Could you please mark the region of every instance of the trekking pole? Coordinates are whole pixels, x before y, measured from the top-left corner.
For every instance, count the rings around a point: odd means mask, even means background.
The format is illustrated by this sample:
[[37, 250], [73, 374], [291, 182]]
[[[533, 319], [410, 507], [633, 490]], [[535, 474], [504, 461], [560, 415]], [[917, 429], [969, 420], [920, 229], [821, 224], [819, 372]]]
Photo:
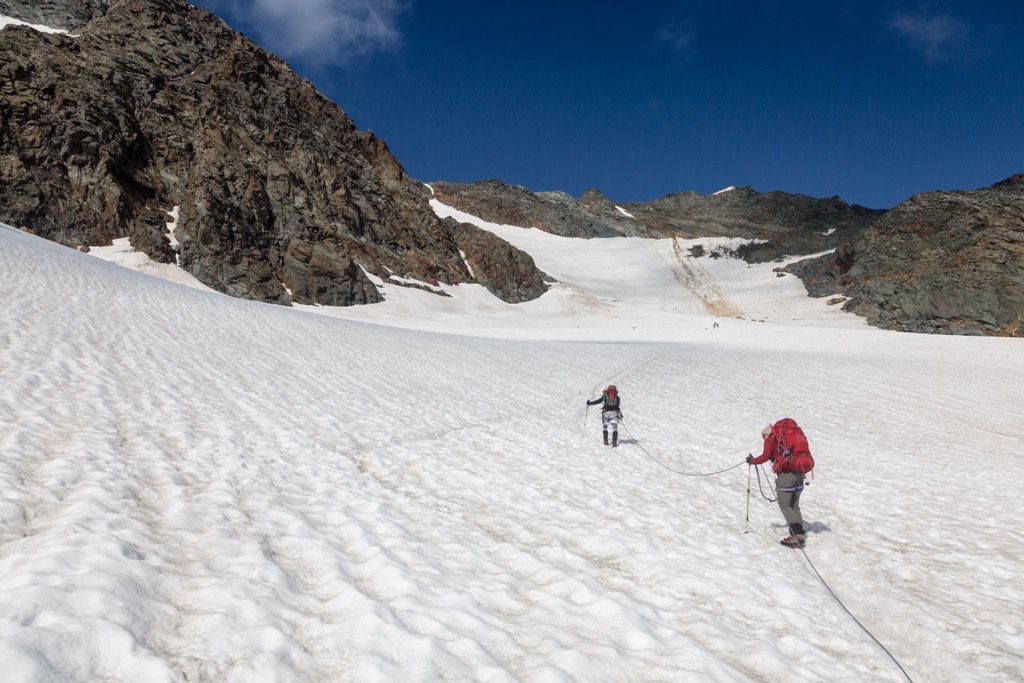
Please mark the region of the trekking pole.
[[586, 406], [585, 414], [585, 418], [583, 428], [584, 434], [587, 432], [585, 432], [587, 421], [587, 419], [589, 415], [589, 408], [590, 406], [589, 401]]
[[749, 466], [746, 470], [746, 526], [743, 527], [743, 533], [748, 533], [751, 529], [751, 469]]

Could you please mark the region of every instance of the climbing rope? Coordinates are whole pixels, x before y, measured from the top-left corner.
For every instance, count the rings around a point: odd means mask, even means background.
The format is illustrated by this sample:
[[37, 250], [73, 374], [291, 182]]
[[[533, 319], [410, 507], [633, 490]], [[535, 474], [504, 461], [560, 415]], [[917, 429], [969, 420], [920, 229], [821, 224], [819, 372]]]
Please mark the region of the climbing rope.
[[[828, 592], [851, 618], [857, 626], [887, 654], [909, 683], [913, 683], [913, 680], [890, 650], [865, 627], [843, 602], [832, 588], [826, 582], [802, 546], [800, 550], [814, 574]], [[742, 465], [747, 464], [745, 460], [737, 464], [715, 472], [683, 472], [667, 465], [650, 454], [625, 424], [621, 423], [623, 429], [633, 440], [645, 456], [671, 472], [685, 476], [697, 476], [701, 477], [710, 476], [733, 470]], [[767, 473], [765, 473], [765, 480], [773, 498], [766, 496], [761, 479], [762, 465], [755, 466], [758, 474], [758, 491], [764, 499], [770, 503], [778, 501], [778, 495]], [[748, 498], [748, 510], [746, 510], [746, 521], [750, 522], [750, 478], [748, 475], [748, 488], [745, 493]]]
[[[910, 683], [914, 683], [902, 666], [891, 653], [850, 611], [826, 582], [818, 571], [802, 546], [800, 547], [801, 552], [814, 573], [818, 579], [840, 606], [854, 621], [893, 661]], [[764, 465], [757, 465], [756, 467], [758, 478], [758, 487], [762, 497], [771, 502], [777, 502], [777, 493], [772, 484], [770, 478], [765, 473], [765, 479], [774, 498], [770, 498], [764, 494], [761, 484], [761, 467]]]
[[[826, 582], [802, 546], [800, 550], [814, 574], [828, 592], [851, 618], [858, 627], [886, 653], [903, 675], [910, 683], [914, 681], [889, 649], [865, 627], [843, 602], [832, 588]], [[685, 476], [705, 477], [724, 473], [746, 464], [745, 460], [737, 464], [715, 472], [683, 472], [667, 465], [650, 454], [624, 423], [620, 423], [623, 429], [633, 440], [645, 456], [671, 472]], [[764, 480], [773, 497], [766, 497], [761, 479], [762, 465], [757, 465], [758, 483], [758, 491], [763, 499], [774, 504], [778, 499], [778, 495], [770, 478], [766, 472]], [[748, 497], [748, 510], [746, 510], [746, 521], [750, 522], [750, 478], [748, 475], [748, 489], [746, 493]]]
[[765, 495], [762, 485], [762, 470], [763, 464], [754, 466], [754, 468], [757, 473], [758, 483], [758, 487], [761, 497], [770, 502], [777, 502], [777, 492], [776, 492], [769, 476], [765, 472], [765, 481], [767, 484], [774, 497], [769, 497]]
[[[912, 679], [897, 659], [853, 614], [840, 599], [823, 578], [811, 561], [804, 548], [800, 547], [801, 552], [814, 573], [820, 582], [841, 607], [868, 636], [889, 656], [909, 682], [913, 683]], [[746, 463], [746, 459], [736, 465], [715, 472], [703, 473], [696, 473], [684, 472], [671, 467], [660, 461], [644, 448], [628, 429], [625, 424], [621, 424], [623, 429], [647, 457], [669, 471], [686, 476], [710, 476], [727, 472]], [[759, 492], [764, 499], [770, 502], [777, 502], [777, 493], [769, 476], [765, 472], [764, 479], [773, 497], [765, 495], [762, 483], [762, 465], [758, 465], [754, 467], [757, 472]], [[748, 502], [747, 521], [749, 524], [749, 475], [748, 478]]]
[[912, 679], [900, 663], [890, 651], [861, 623], [845, 605], [827, 583], [815, 567], [803, 547], [800, 547], [801, 552], [814, 573], [825, 588], [842, 608], [865, 633], [883, 650], [896, 665], [910, 683], [913, 683]]
[[685, 476], [703, 477], [717, 475], [732, 470], [746, 463], [744, 461], [724, 469], [713, 472], [703, 473], [697, 473], [685, 472], [671, 467], [664, 463], [647, 451], [639, 441], [633, 436], [624, 423], [620, 423], [623, 429], [627, 434], [636, 444], [644, 454], [657, 464], [669, 471]]

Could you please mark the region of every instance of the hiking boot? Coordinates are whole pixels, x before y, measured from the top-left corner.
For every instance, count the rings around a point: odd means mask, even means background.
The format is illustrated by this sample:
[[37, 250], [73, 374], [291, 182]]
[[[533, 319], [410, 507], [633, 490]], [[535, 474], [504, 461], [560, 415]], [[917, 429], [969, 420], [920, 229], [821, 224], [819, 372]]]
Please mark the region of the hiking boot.
[[799, 548], [805, 545], [805, 534], [789, 535], [780, 541], [780, 543], [788, 547]]

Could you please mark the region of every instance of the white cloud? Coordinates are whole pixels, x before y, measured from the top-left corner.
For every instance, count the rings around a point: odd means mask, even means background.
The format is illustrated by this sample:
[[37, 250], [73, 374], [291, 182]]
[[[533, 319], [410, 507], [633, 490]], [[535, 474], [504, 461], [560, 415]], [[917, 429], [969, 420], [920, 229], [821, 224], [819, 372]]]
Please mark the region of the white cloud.
[[888, 26], [917, 50], [921, 51], [929, 64], [951, 61], [967, 54], [971, 40], [972, 32], [969, 25], [951, 16], [934, 14], [923, 11], [915, 14], [898, 13], [889, 20]]
[[349, 61], [373, 53], [396, 49], [403, 42], [398, 24], [401, 17], [410, 7], [410, 0], [230, 0], [229, 9], [233, 24], [242, 24], [268, 50], [286, 59], [294, 59], [315, 64]]

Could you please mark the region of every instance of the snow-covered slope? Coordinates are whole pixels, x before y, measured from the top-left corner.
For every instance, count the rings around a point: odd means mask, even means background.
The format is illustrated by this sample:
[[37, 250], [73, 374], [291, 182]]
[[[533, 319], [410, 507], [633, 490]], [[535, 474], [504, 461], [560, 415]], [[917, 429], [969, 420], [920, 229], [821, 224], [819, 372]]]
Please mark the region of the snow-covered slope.
[[[870, 329], [816, 302], [789, 301], [787, 325], [763, 321], [756, 304], [789, 297], [762, 291], [760, 274], [735, 289], [716, 271], [711, 279], [747, 319], [715, 317], [678, 296], [685, 288], [650, 263], [672, 261], [671, 245], [621, 244], [623, 254], [598, 254], [607, 244], [546, 241], [530, 252], [564, 284], [535, 304], [507, 308], [476, 289], [449, 300], [400, 289], [384, 306], [323, 315], [247, 302], [153, 278], [0, 226], [0, 656], [6, 681], [899, 681], [905, 675], [825, 588], [817, 573], [915, 681], [1022, 681], [1024, 540], [1020, 531], [1022, 359], [1020, 340], [902, 335]], [[791, 415], [806, 428], [819, 467], [802, 503], [810, 532], [806, 555], [781, 547], [782, 515], [759, 495], [755, 477], [747, 518], [748, 452], [759, 446], [761, 425]], [[624, 444], [615, 450], [599, 445], [598, 416], [583, 403], [612, 381], [623, 394]], [[613, 277], [569, 266], [610, 257]], [[376, 316], [376, 325], [331, 316]]]
[[[645, 341], [678, 341], [701, 338], [707, 330], [740, 320], [819, 328], [866, 329], [865, 320], [841, 310], [835, 300], [811, 299], [797, 277], [774, 272], [782, 263], [749, 265], [738, 259], [720, 257], [723, 252], [742, 241], [718, 238], [700, 240], [620, 238], [598, 239], [565, 238], [538, 230], [490, 223], [435, 201], [431, 202], [438, 215], [472, 223], [501, 237], [530, 255], [554, 283], [550, 291], [538, 300], [516, 305], [501, 302], [477, 285], [404, 288], [373, 279], [385, 298], [382, 304], [341, 309], [315, 309], [321, 313], [418, 329], [488, 336], [560, 340]], [[737, 326], [746, 334], [762, 334], [761, 327]], [[442, 290], [448, 297], [440, 297], [423, 289]], [[704, 256], [693, 257], [693, 247], [700, 247]]]

